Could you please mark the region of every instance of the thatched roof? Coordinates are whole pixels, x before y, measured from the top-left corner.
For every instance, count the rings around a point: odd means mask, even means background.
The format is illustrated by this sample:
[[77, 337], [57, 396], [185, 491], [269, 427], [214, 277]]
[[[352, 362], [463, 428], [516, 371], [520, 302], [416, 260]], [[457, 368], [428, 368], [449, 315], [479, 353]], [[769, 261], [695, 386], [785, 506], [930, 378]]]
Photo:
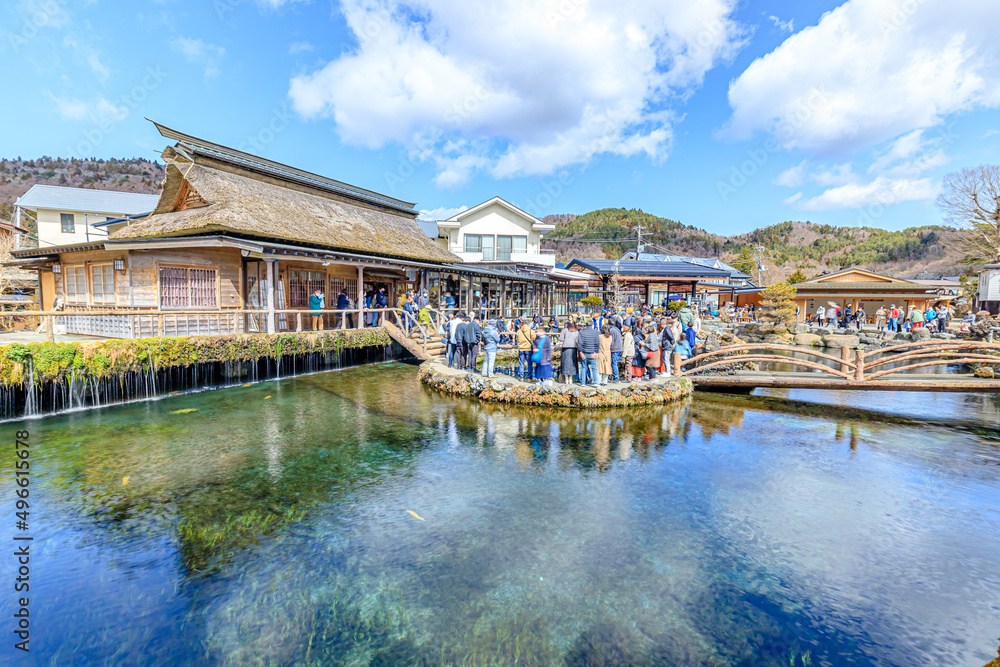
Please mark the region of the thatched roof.
[[461, 262], [459, 258], [438, 245], [417, 227], [414, 216], [352, 201], [345, 197], [251, 171], [225, 162], [199, 157], [194, 163], [169, 147], [162, 156], [167, 163], [167, 177], [157, 206], [152, 215], [112, 234], [110, 239], [163, 238], [223, 231], [257, 238], [309, 244], [334, 249], [433, 262]]

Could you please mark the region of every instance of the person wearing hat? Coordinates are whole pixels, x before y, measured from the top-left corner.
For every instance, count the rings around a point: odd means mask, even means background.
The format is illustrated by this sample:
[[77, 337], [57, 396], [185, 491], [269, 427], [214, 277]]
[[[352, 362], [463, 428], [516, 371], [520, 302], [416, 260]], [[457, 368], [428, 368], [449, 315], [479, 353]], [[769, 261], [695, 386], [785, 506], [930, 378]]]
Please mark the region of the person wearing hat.
[[494, 377], [494, 365], [497, 352], [500, 341], [500, 337], [496, 320], [492, 319], [488, 321], [482, 333], [482, 343], [484, 355], [484, 359], [481, 372], [485, 377], [490, 378]]
[[897, 332], [899, 331], [898, 322], [900, 315], [899, 309], [897, 308], [895, 304], [891, 304], [888, 314], [888, 331]]

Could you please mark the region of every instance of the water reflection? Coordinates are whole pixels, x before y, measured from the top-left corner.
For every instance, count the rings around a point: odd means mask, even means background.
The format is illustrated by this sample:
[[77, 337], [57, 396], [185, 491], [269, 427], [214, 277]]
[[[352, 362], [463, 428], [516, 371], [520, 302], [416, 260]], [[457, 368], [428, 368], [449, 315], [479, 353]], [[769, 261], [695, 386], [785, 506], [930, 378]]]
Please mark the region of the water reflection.
[[[977, 664], [991, 658], [1000, 594], [1000, 449], [995, 401], [952, 395], [945, 420], [893, 403], [894, 410], [841, 396], [824, 405], [792, 394], [758, 397], [697, 396], [675, 406], [592, 412], [498, 406], [444, 396], [421, 388], [411, 367], [391, 366], [362, 368], [34, 422], [32, 438], [45, 443], [33, 464], [38, 501], [38, 541], [48, 572], [36, 592], [51, 620], [40, 653], [44, 661], [164, 663], [516, 664]], [[3, 480], [1, 510], [11, 510], [9, 480]]]

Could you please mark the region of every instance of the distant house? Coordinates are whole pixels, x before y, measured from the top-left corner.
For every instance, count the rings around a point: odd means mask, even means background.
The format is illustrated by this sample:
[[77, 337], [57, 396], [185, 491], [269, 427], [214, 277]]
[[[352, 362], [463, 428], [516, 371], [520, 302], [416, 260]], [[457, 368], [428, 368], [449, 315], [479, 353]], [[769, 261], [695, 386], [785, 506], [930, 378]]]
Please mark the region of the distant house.
[[20, 226], [25, 226], [25, 217], [33, 218], [37, 224], [37, 239], [39, 247], [44, 247], [78, 244], [106, 238], [114, 230], [100, 224], [110, 219], [149, 214], [156, 206], [159, 199], [157, 195], [36, 184], [15, 202], [16, 214], [21, 217]]
[[995, 316], [1000, 310], [1000, 264], [989, 264], [982, 267], [979, 274], [978, 285], [978, 306], [979, 310], [986, 310]]
[[468, 263], [503, 263], [536, 264], [551, 268], [555, 268], [555, 252], [541, 250], [541, 238], [544, 233], [554, 230], [555, 225], [545, 223], [499, 197], [493, 198], [443, 221], [427, 223], [425, 231], [430, 235], [434, 224], [438, 232], [434, 236], [438, 243]]
[[875, 312], [882, 306], [888, 308], [894, 305], [905, 313], [912, 307], [924, 310], [929, 306], [949, 302], [953, 297], [946, 295], [938, 295], [933, 287], [906, 279], [896, 278], [851, 266], [832, 273], [822, 274], [794, 285], [797, 291], [796, 301], [799, 308], [799, 318], [803, 321], [814, 315], [820, 305], [828, 309], [831, 303], [841, 308], [850, 305], [854, 312], [862, 306], [869, 317], [873, 317]]

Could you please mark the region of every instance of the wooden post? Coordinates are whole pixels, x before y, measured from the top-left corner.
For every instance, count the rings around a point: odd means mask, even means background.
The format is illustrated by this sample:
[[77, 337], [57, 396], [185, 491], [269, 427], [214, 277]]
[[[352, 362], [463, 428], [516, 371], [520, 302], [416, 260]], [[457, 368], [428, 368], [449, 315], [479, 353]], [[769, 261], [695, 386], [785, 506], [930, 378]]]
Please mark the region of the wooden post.
[[682, 372], [682, 354], [674, 352], [672, 356], [673, 358], [673, 366], [674, 376], [679, 377]]
[[363, 271], [363, 265], [358, 265], [358, 291], [356, 303], [358, 310], [357, 320], [355, 324], [356, 328], [360, 329], [363, 328], [364, 308], [364, 294]]
[[[850, 348], [846, 347], [841, 347], [841, 359], [844, 361], [848, 361], [850, 356]], [[850, 368], [846, 365], [841, 363], [840, 370], [843, 373], [847, 373]]]
[[277, 273], [275, 264], [276, 260], [272, 258], [265, 258], [267, 269], [267, 286], [266, 303], [267, 333], [274, 334], [276, 330], [275, 311], [275, 301]]
[[297, 310], [296, 315], [296, 332], [302, 332], [303, 328], [302, 319], [302, 312]]
[[157, 333], [158, 337], [164, 337], [164, 330], [165, 326], [164, 319], [164, 315], [162, 312], [157, 315]]
[[47, 341], [52, 342], [54, 341], [54, 315], [48, 315], [46, 323], [46, 337]]
[[855, 380], [859, 382], [864, 381], [864, 350], [857, 349], [855, 356], [856, 367], [855, 372]]

